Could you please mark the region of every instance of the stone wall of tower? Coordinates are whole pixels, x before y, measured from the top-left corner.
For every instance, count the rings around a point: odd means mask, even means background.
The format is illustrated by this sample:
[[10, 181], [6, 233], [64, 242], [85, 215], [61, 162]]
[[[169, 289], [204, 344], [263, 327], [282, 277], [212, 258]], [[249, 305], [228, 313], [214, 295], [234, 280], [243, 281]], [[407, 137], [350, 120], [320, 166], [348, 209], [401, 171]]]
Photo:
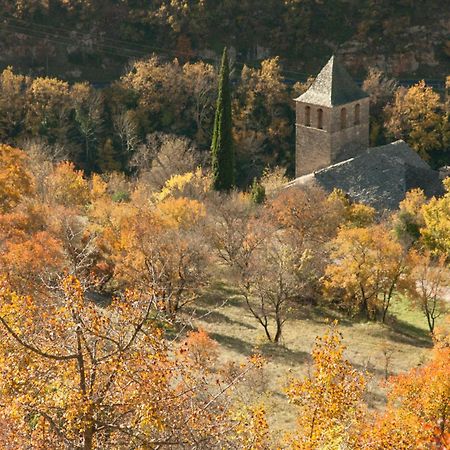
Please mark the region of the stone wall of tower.
[[[365, 98], [345, 105], [332, 108], [332, 115], [330, 127], [330, 136], [331, 140], [330, 145], [331, 153], [330, 157], [331, 165], [353, 157], [369, 147], [369, 98]], [[343, 107], [346, 111], [346, 126], [341, 129], [341, 116]], [[355, 112], [356, 105], [359, 105], [359, 123], [356, 123]]]
[[[328, 166], [331, 164], [331, 142], [329, 130], [329, 125], [332, 111], [328, 108], [320, 107], [310, 104], [297, 102], [296, 109], [296, 177], [304, 175]], [[310, 108], [310, 126], [305, 125], [306, 121], [305, 111], [307, 106]], [[318, 126], [318, 112], [320, 108], [322, 111], [322, 130]]]
[[[296, 107], [296, 177], [310, 173], [355, 156], [369, 146], [369, 98], [364, 98], [345, 105], [328, 108], [302, 102], [297, 102]], [[318, 123], [318, 110], [322, 110], [322, 124]], [[345, 107], [346, 124], [342, 124], [342, 111]], [[309, 107], [309, 126], [306, 114], [306, 107]], [[356, 113], [357, 104], [359, 109], [359, 120], [357, 120]]]

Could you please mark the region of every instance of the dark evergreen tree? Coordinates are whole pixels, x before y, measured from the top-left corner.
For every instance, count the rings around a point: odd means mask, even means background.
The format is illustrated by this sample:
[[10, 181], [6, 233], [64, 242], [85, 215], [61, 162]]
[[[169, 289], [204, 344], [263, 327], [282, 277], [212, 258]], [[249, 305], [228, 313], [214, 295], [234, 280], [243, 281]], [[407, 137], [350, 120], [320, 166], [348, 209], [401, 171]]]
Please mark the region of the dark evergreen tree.
[[220, 191], [228, 191], [235, 185], [235, 158], [232, 137], [232, 123], [231, 96], [229, 78], [229, 65], [227, 49], [225, 48], [223, 54], [219, 80], [219, 85], [214, 127], [211, 149], [212, 158], [213, 188]]
[[265, 189], [263, 185], [256, 179], [258, 178], [254, 178], [251, 189], [251, 197], [252, 201], [256, 204], [261, 204], [265, 202], [266, 198]]

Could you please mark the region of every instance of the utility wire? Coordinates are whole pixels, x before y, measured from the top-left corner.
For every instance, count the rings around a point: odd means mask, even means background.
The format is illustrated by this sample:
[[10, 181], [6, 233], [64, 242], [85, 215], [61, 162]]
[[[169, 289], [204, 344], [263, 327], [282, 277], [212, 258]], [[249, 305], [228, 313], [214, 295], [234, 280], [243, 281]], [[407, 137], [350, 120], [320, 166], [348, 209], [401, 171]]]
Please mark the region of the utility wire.
[[[67, 36], [68, 30], [53, 26], [38, 24], [35, 22], [28, 22], [23, 20], [0, 15], [0, 19], [17, 22], [16, 24], [10, 23], [0, 23], [0, 26], [8, 27], [12, 30], [32, 37], [45, 38], [50, 41], [60, 44], [73, 45], [73, 38], [71, 35], [75, 35], [82, 39], [86, 37], [85, 33], [74, 30], [70, 30]], [[178, 56], [192, 57], [191, 53], [179, 51], [175, 51], [172, 49], [153, 46], [147, 46], [129, 41], [104, 37], [100, 37], [103, 42], [97, 42], [93, 45], [104, 53], [126, 57], [130, 57], [128, 52], [140, 57], [156, 52]], [[284, 69], [280, 71], [288, 78], [295, 76], [303, 78], [309, 75], [307, 73]], [[251, 63], [243, 61], [235, 60], [234, 65], [242, 67], [245, 65], [251, 65]], [[219, 55], [217, 58], [204, 58], [201, 60], [218, 63], [220, 59]], [[125, 44], [121, 46], [115, 44]]]
[[[0, 22], [0, 28], [50, 42], [59, 45], [63, 44], [67, 46], [73, 45], [73, 36], [77, 37], [81, 40], [86, 39], [86, 34], [80, 31], [67, 29], [49, 25], [40, 24], [6, 16], [0, 14], [0, 19], [7, 22]], [[121, 39], [115, 39], [102, 36], [99, 43], [98, 41], [93, 45], [99, 53], [111, 56], [117, 56], [129, 59], [132, 58], [141, 58], [157, 52], [168, 55], [192, 57], [192, 53], [180, 51], [176, 51], [172, 49], [153, 46], [148, 46], [133, 42]], [[281, 73], [287, 81], [293, 81], [292, 76], [299, 78], [304, 79], [310, 74], [291, 70], [281, 69]], [[442, 80], [427, 80], [427, 84], [441, 88], [443, 84]], [[398, 80], [401, 85], [410, 86], [420, 80], [409, 79], [407, 80]], [[196, 58], [199, 60], [216, 64], [220, 61], [219, 55], [217, 58]], [[234, 62], [235, 66], [242, 68], [246, 65], [253, 66], [248, 62], [236, 60]]]

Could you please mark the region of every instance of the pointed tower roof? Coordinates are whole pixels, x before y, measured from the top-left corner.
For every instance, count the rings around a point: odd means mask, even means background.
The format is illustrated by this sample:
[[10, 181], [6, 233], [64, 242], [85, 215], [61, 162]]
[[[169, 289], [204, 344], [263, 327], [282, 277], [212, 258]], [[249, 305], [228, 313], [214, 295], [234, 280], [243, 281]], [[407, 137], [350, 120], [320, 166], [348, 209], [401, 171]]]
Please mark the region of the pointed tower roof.
[[342, 63], [333, 55], [327, 63], [322, 69], [309, 89], [294, 100], [326, 107], [331, 107], [349, 103], [369, 96], [354, 82]]

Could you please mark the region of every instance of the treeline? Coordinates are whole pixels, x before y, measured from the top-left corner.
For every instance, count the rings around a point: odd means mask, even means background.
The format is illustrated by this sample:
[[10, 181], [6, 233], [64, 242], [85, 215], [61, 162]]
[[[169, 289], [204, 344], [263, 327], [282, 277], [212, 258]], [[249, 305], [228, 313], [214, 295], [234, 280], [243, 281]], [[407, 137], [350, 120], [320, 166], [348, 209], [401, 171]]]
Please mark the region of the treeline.
[[[154, 56], [145, 60], [137, 61], [123, 77], [104, 89], [96, 89], [88, 83], [69, 84], [61, 80], [45, 77], [32, 78], [18, 74], [9, 68], [0, 73], [0, 141], [28, 150], [39, 145], [53, 161], [68, 159], [87, 172], [109, 173], [118, 170], [132, 175], [139, 169], [138, 164], [147, 164], [148, 168], [161, 148], [156, 133], [185, 137], [199, 155], [201, 164], [208, 166], [218, 81], [217, 68], [204, 62], [182, 64], [176, 60], [166, 61]], [[244, 67], [241, 71], [232, 70], [233, 141], [237, 156], [237, 180], [239, 186], [248, 186], [254, 178], [260, 176], [265, 167], [283, 166], [289, 175], [293, 174], [295, 143], [295, 119], [293, 99], [307, 88], [313, 80], [291, 86], [285, 84], [278, 58], [264, 60], [259, 68]], [[379, 71], [371, 70], [363, 86], [371, 96], [371, 144], [378, 145], [399, 137], [404, 139], [435, 167], [450, 163], [448, 106], [440, 96], [422, 83], [409, 89], [401, 88]]]
[[[31, 78], [16, 74], [8, 68], [0, 76], [0, 109], [2, 116], [0, 131], [0, 141], [26, 147], [30, 141], [38, 141], [50, 148], [54, 155], [71, 160], [88, 172], [131, 171], [130, 161], [136, 153], [147, 147], [151, 134], [157, 132], [181, 135], [193, 141], [200, 151], [210, 148], [217, 88], [217, 69], [211, 65], [202, 62], [181, 64], [177, 61], [167, 62], [153, 57], [136, 63], [129, 73], [106, 89], [98, 90], [87, 83], [70, 84], [53, 78]], [[267, 164], [290, 164], [293, 145], [293, 115], [289, 88], [283, 83], [277, 58], [263, 63], [260, 69], [244, 68], [241, 74], [237, 74], [234, 92], [234, 130], [236, 146], [240, 156], [241, 178], [250, 177], [249, 166], [254, 164], [253, 177]]]
[[[70, 162], [51, 163], [39, 146], [28, 153], [6, 145], [0, 145], [0, 314], [2, 375], [0, 382], [0, 441], [5, 449], [11, 442], [22, 447], [103, 449], [148, 447], [256, 449], [287, 448], [321, 449], [325, 444], [353, 449], [445, 448], [449, 440], [448, 334], [435, 328], [436, 319], [447, 312], [441, 295], [448, 280], [450, 180], [445, 181], [447, 192], [442, 198], [427, 200], [420, 190], [411, 191], [396, 213], [379, 217], [372, 208], [350, 202], [340, 190], [328, 195], [319, 190], [280, 189], [287, 183], [282, 170], [266, 171], [253, 195], [236, 192], [220, 194], [213, 190], [211, 174], [197, 167], [195, 152], [184, 139], [158, 135], [164, 150], [150, 169], [140, 166], [137, 176], [130, 179], [119, 173], [87, 176]], [[392, 380], [387, 409], [370, 413], [364, 399], [368, 379], [345, 359], [342, 338], [334, 325], [313, 350], [313, 366], [308, 378], [290, 380], [285, 392], [297, 410], [297, 427], [284, 435], [270, 430], [264, 407], [239, 390], [239, 383], [252, 382], [264, 369], [264, 360], [258, 353], [241, 365], [226, 365], [217, 357], [217, 344], [201, 330], [186, 332], [193, 320], [192, 309], [211, 284], [220, 280], [234, 287], [237, 296], [268, 340], [279, 345], [286, 321], [306, 304], [327, 306], [351, 318], [389, 322], [389, 310], [401, 292], [422, 311], [436, 344], [432, 359], [421, 368]]]

